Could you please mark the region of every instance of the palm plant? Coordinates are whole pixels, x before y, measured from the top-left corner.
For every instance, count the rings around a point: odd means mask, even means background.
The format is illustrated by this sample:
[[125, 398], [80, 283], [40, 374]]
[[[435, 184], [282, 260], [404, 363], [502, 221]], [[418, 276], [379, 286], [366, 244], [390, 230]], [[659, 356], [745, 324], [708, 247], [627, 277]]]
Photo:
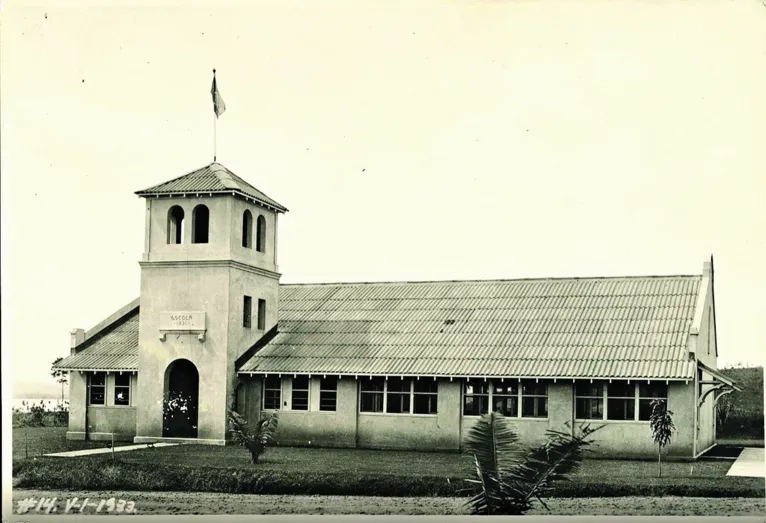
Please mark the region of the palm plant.
[[479, 486], [479, 491], [467, 503], [475, 515], [521, 515], [527, 512], [537, 500], [547, 508], [542, 498], [551, 492], [554, 483], [565, 480], [579, 469], [583, 452], [590, 442], [585, 440], [596, 430], [586, 424], [577, 435], [551, 430], [547, 431], [548, 441], [542, 445], [529, 449], [518, 444], [518, 438], [510, 422], [500, 414], [493, 412], [482, 417], [470, 430], [464, 440], [465, 451], [474, 456], [477, 479], [467, 480]]
[[235, 411], [229, 411], [229, 417], [230, 433], [234, 442], [244, 447], [250, 452], [253, 464], [257, 464], [259, 458], [272, 441], [278, 426], [278, 413], [275, 412], [257, 422], [254, 429], [249, 427], [247, 420]]
[[654, 441], [658, 446], [658, 464], [659, 470], [658, 477], [661, 477], [661, 460], [662, 448], [671, 443], [672, 432], [675, 428], [672, 419], [673, 412], [667, 409], [667, 402], [663, 399], [656, 399], [651, 402], [652, 411], [650, 417], [650, 427]]

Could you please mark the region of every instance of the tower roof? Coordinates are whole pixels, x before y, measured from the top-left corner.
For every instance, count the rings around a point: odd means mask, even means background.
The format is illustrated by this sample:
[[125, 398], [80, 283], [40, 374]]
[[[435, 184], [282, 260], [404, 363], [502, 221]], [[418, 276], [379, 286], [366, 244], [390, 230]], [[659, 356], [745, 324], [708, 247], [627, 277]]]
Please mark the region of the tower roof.
[[140, 197], [201, 194], [235, 194], [257, 202], [278, 212], [287, 212], [287, 208], [278, 203], [217, 162], [208, 165], [179, 177], [136, 192]]

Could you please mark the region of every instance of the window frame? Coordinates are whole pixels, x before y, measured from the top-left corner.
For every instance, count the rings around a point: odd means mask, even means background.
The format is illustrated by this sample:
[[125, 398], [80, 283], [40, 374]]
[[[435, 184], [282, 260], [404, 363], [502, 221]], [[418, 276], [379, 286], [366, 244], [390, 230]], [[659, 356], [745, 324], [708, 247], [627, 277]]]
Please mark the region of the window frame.
[[[534, 382], [534, 386], [545, 385], [545, 394], [533, 393], [525, 393], [524, 390], [525, 382], [531, 382], [531, 380], [523, 380], [520, 384], [520, 401], [519, 410], [521, 418], [534, 419], [547, 419], [549, 414], [548, 413], [549, 383], [546, 381], [542, 383], [538, 381]], [[545, 408], [545, 416], [535, 415], [529, 415], [525, 414], [525, 400], [532, 399], [534, 407], [532, 411], [537, 412], [540, 410], [541, 400], [544, 400]]]
[[[319, 378], [319, 397], [318, 412], [337, 412], [338, 388], [338, 384], [339, 378], [336, 376], [329, 376], [325, 377]], [[332, 398], [332, 409], [327, 408], [323, 408], [323, 400], [326, 394], [330, 394]], [[334, 384], [334, 388], [329, 388], [323, 387], [325, 380], [333, 380]]]
[[[598, 383], [602, 388], [601, 397], [591, 396], [582, 396], [577, 394], [577, 383], [573, 383], [574, 387], [573, 395], [575, 403], [575, 421], [581, 422], [588, 421], [601, 421], [611, 423], [649, 423], [649, 419], [642, 419], [640, 414], [642, 401], [658, 399], [662, 399], [669, 403], [669, 392], [668, 383], [665, 383], [661, 380], [648, 380], [648, 385], [658, 384], [662, 385], [665, 396], [659, 396], [653, 397], [641, 395], [641, 387], [647, 380], [632, 380], [612, 380], [617, 382], [628, 381], [633, 388], [633, 392], [632, 396], [615, 396], [609, 395], [609, 380], [593, 380], [594, 385]], [[602, 406], [602, 414], [601, 418], [582, 418], [577, 416], [577, 403], [578, 399], [600, 399]], [[609, 418], [609, 400], [633, 400], [633, 419], [615, 419]], [[586, 380], [578, 380], [583, 383]]]
[[[87, 406], [107, 406], [107, 373], [102, 371], [100, 372], [89, 372], [87, 378]], [[102, 402], [98, 403], [93, 402], [93, 390], [101, 388]], [[103, 376], [103, 384], [95, 384], [94, 386], [93, 379], [97, 376]]]
[[[192, 233], [191, 244], [208, 244], [210, 241], [210, 219], [211, 215], [209, 207], [203, 203], [199, 203], [192, 209]], [[200, 221], [200, 212], [204, 215], [202, 221]], [[201, 225], [204, 221], [204, 227]]]
[[[638, 421], [637, 404], [637, 400], [638, 388], [635, 382], [627, 383], [625, 384], [632, 386], [632, 394], [623, 396], [619, 395], [611, 395], [609, 390], [610, 385], [621, 384], [621, 380], [616, 382], [607, 383], [605, 389], [606, 389], [605, 418], [606, 421]], [[626, 405], [628, 404], [632, 405], [633, 413], [633, 419], [613, 418], [610, 417], [610, 404], [614, 401], [619, 401]]]
[[265, 330], [266, 320], [266, 300], [259, 298], [257, 302], [257, 330]]
[[[279, 411], [282, 405], [283, 391], [283, 386], [281, 377], [277, 376], [272, 376], [264, 375], [262, 383], [262, 410], [267, 411]], [[276, 399], [277, 408], [266, 406], [267, 395], [266, 391], [277, 392]], [[279, 388], [268, 388], [267, 386], [269, 379], [277, 380], [279, 384]]]
[[[467, 379], [463, 380], [461, 394], [461, 416], [473, 418], [481, 417], [491, 411], [498, 412], [494, 409], [495, 403], [495, 398], [511, 398], [515, 404], [515, 413], [512, 415], [500, 413], [507, 417], [517, 419], [544, 420], [548, 419], [548, 411], [547, 406], [549, 394], [549, 380], [531, 378], [523, 379], [514, 378], [498, 379], [486, 379], [479, 378], [473, 380]], [[523, 402], [525, 398], [544, 398], [546, 406], [546, 416], [532, 416], [524, 415]], [[472, 397], [486, 398], [487, 411], [483, 412], [480, 408], [478, 414], [466, 414], [466, 397]], [[524, 394], [524, 386], [528, 384], [541, 385], [545, 387], [545, 394]], [[467, 387], [475, 384], [479, 383], [487, 387], [487, 393], [467, 393]], [[511, 394], [494, 392], [498, 384], [502, 387], [515, 387], [515, 392]]]
[[[637, 421], [644, 422], [649, 422], [651, 414], [651, 407], [649, 415], [644, 419], [641, 418], [641, 410], [642, 402], [650, 401], [650, 402], [656, 399], [661, 399], [665, 401], [667, 406], [669, 402], [669, 383], [653, 382], [658, 383], [664, 387], [664, 395], [658, 396], [643, 396], [641, 390], [642, 383], [637, 383], [637, 402], [636, 406], [637, 416]], [[652, 385], [652, 381], [650, 383], [646, 385]]]
[[[413, 415], [438, 415], [438, 397], [439, 381], [425, 379], [421, 380], [417, 379], [413, 381], [412, 389], [411, 408]], [[427, 398], [427, 403], [429, 408], [429, 412], [416, 412], [417, 400]], [[427, 383], [432, 386], [429, 388], [434, 388], [436, 390], [422, 391], [415, 390], [418, 383]], [[431, 408], [433, 404], [433, 409]]]
[[256, 251], [261, 253], [265, 253], [266, 249], [266, 220], [263, 214], [259, 214], [255, 221], [256, 227], [256, 238], [255, 242], [256, 246]]
[[243, 322], [242, 327], [248, 329], [252, 328], [252, 297], [247, 295], [243, 295], [243, 316], [242, 318]]
[[[420, 416], [433, 417], [438, 415], [438, 387], [436, 393], [431, 392], [425, 393], [421, 392], [417, 393], [414, 392], [414, 383], [420, 379], [417, 377], [408, 377], [406, 376], [402, 379], [409, 382], [409, 390], [404, 392], [398, 391], [388, 391], [389, 380], [400, 380], [401, 376], [383, 376], [363, 377], [359, 376], [358, 383], [359, 405], [357, 410], [359, 414], [403, 416]], [[431, 413], [418, 413], [414, 412], [415, 395], [432, 395], [436, 396], [436, 411]], [[404, 412], [389, 412], [388, 405], [389, 396], [396, 397], [406, 397], [408, 404], [408, 411]], [[362, 410], [363, 404], [363, 395], [382, 395], [382, 402], [380, 410]], [[377, 380], [383, 382], [383, 389], [380, 391], [364, 390], [364, 383], [371, 383]]]
[[178, 205], [173, 205], [168, 209], [167, 222], [167, 228], [166, 243], [169, 245], [179, 245], [183, 244], [185, 231], [185, 212], [182, 206]]
[[[114, 406], [123, 407], [128, 407], [132, 406], [132, 375], [127, 373], [119, 373], [115, 374], [114, 381]], [[123, 390], [127, 390], [127, 403], [118, 403], [118, 393]], [[118, 378], [127, 378], [127, 385], [118, 384]]]
[[[311, 378], [307, 375], [299, 374], [291, 378], [291, 387], [290, 410], [300, 412], [307, 412], [310, 410], [311, 402]], [[305, 408], [296, 408], [296, 392], [305, 393]], [[295, 385], [298, 379], [306, 379], [306, 384], [305, 388], [296, 388]]]
[[248, 208], [243, 212], [242, 219], [242, 247], [252, 250], [253, 246], [252, 238], [253, 234], [253, 219], [252, 214]]

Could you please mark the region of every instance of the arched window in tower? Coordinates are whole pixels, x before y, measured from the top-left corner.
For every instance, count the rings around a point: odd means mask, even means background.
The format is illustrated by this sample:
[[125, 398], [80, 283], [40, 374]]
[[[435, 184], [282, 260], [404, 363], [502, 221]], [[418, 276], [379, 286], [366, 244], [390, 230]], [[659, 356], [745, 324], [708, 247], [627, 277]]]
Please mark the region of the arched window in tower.
[[259, 215], [257, 219], [256, 244], [256, 250], [259, 252], [265, 252], [266, 234], [266, 224], [265, 219], [263, 215]]
[[243, 214], [242, 227], [242, 246], [246, 248], [252, 248], [252, 215], [249, 210], [245, 210]]
[[168, 216], [167, 241], [168, 244], [179, 244], [183, 243], [184, 221], [184, 210], [179, 206], [173, 206], [169, 209]]
[[206, 205], [201, 204], [194, 207], [192, 218], [192, 243], [208, 243], [209, 235], [209, 210]]

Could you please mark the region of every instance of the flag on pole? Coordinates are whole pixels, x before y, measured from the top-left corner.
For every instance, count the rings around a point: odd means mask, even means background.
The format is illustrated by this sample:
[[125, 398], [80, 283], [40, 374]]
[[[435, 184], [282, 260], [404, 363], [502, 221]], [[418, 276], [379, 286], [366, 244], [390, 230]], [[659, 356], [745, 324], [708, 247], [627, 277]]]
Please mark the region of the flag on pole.
[[213, 100], [214, 110], [216, 117], [219, 117], [225, 112], [226, 108], [225, 104], [218, 90], [216, 82], [215, 74], [215, 70], [213, 70], [214, 74], [211, 91], [212, 96]]

